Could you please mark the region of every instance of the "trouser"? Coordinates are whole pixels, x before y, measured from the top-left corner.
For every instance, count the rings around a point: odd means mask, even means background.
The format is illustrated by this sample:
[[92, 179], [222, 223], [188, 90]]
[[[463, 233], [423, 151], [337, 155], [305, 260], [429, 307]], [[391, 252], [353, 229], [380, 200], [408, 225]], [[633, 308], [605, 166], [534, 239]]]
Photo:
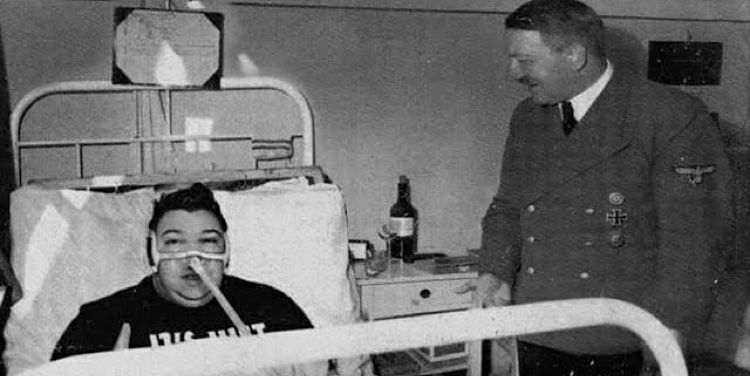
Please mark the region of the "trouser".
[[643, 359], [640, 351], [624, 354], [602, 355], [588, 355], [570, 354], [553, 349], [529, 343], [518, 341], [519, 370], [520, 376], [632, 376], [638, 376], [641, 371]]

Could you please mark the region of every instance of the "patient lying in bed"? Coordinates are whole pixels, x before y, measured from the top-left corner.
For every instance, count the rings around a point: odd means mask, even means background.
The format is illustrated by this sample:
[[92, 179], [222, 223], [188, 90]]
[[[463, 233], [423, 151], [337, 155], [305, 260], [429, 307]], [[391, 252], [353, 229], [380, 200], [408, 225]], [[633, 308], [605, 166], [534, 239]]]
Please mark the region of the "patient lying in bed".
[[[225, 275], [224, 271], [230, 260], [230, 251], [226, 236], [227, 224], [211, 191], [201, 184], [195, 184], [189, 188], [166, 194], [156, 203], [149, 225], [150, 237], [148, 254], [153, 273], [134, 286], [128, 287], [104, 298], [83, 305], [80, 310], [59, 339], [51, 357], [54, 360], [73, 355], [113, 350], [122, 347], [160, 347], [203, 338], [264, 334], [269, 332], [313, 327], [310, 320], [295, 302], [283, 293], [270, 286]], [[307, 369], [317, 374], [316, 369], [325, 374], [325, 364]]]

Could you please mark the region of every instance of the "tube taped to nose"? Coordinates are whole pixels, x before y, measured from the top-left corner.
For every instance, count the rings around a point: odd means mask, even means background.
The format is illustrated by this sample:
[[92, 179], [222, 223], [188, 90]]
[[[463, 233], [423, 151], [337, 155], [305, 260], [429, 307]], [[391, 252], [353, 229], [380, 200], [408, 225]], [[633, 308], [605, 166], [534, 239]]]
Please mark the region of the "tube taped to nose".
[[190, 251], [178, 252], [159, 252], [158, 256], [158, 260], [189, 258], [189, 257], [222, 261], [226, 262], [228, 255], [226, 252], [218, 254], [219, 253], [210, 253], [197, 250], [188, 250]]
[[189, 266], [197, 273], [205, 285], [207, 286], [240, 334], [242, 336], [247, 336], [251, 335], [249, 328], [245, 325], [237, 313], [217, 286], [211, 281], [202, 265], [201, 260], [197, 257], [192, 257], [190, 260]]

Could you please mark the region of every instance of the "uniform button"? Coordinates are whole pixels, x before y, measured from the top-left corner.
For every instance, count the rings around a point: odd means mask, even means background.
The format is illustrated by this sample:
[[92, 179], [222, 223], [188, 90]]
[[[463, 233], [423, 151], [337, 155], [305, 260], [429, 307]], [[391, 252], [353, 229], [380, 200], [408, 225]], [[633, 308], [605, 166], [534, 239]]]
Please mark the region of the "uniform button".
[[588, 247], [592, 246], [595, 239], [595, 237], [591, 234], [584, 234], [583, 239], [583, 244]]
[[535, 211], [535, 207], [534, 205], [530, 205], [527, 207], [527, 211], [531, 213], [533, 213]]
[[614, 230], [609, 233], [608, 238], [609, 236], [609, 246], [612, 248], [618, 248], [622, 247], [625, 243], [625, 239], [622, 233], [618, 230]]
[[592, 208], [587, 208], [586, 210], [585, 208], [585, 213], [588, 214], [592, 214], [594, 213], [594, 209]]
[[534, 236], [529, 236], [527, 239], [528, 242], [530, 243], [534, 243], [536, 239], [535, 238]]
[[583, 279], [588, 279], [590, 277], [589, 273], [585, 272], [584, 272], [580, 274], [580, 278]]
[[528, 267], [527, 270], [528, 274], [532, 274], [532, 276], [535, 272], [535, 269], [532, 267]]

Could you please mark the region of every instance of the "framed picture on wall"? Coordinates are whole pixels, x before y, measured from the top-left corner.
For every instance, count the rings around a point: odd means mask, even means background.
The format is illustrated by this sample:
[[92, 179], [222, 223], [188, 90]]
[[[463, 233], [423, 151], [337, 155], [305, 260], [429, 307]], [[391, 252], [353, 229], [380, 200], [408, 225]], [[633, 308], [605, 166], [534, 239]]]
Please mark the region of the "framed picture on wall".
[[112, 82], [116, 84], [138, 84], [166, 86], [218, 88], [222, 73], [223, 15], [219, 13], [119, 7], [115, 9]]

